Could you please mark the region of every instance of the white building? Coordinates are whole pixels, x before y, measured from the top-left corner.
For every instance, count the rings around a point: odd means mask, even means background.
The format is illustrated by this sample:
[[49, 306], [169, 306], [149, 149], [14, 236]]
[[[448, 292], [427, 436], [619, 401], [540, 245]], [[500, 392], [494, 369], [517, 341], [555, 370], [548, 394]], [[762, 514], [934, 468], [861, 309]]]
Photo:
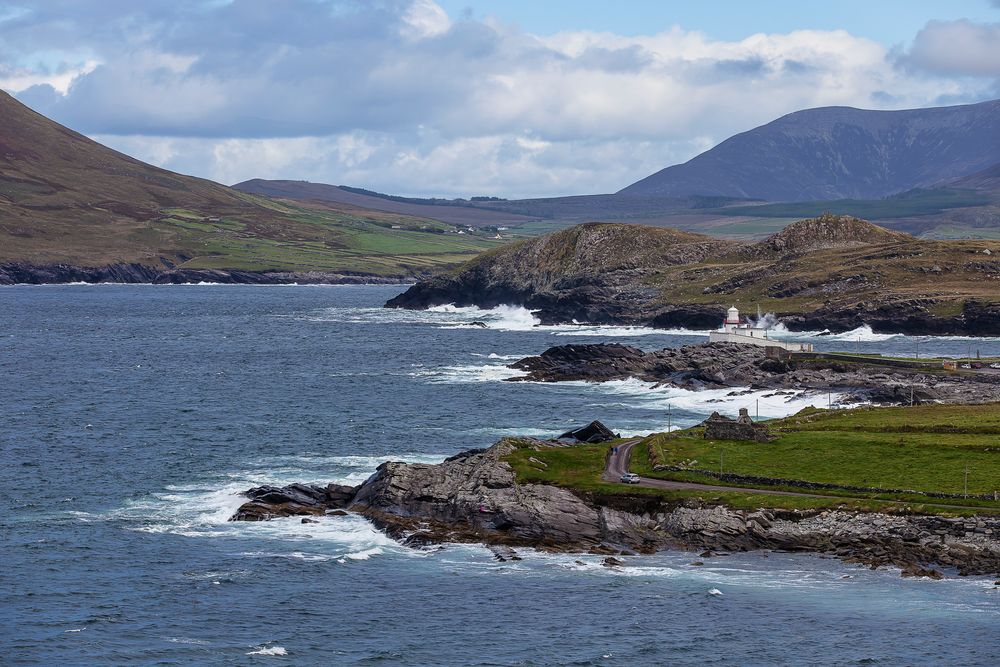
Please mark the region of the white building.
[[768, 338], [768, 329], [753, 326], [748, 322], [741, 322], [738, 309], [734, 306], [728, 309], [726, 318], [719, 330], [710, 332], [710, 342], [726, 342], [755, 345], [765, 347], [776, 347], [795, 352], [813, 352], [813, 346], [807, 343], [787, 342]]

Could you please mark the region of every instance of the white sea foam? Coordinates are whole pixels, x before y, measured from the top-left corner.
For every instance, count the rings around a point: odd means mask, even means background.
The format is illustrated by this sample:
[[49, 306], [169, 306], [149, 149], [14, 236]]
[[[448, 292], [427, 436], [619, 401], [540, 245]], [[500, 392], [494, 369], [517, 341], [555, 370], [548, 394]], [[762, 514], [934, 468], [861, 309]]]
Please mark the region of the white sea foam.
[[707, 337], [708, 331], [681, 329], [668, 330], [637, 326], [602, 325], [583, 323], [556, 325], [543, 325], [533, 311], [521, 306], [502, 305], [491, 309], [485, 309], [474, 306], [460, 307], [449, 304], [422, 310], [391, 309], [379, 308], [334, 307], [312, 312], [297, 318], [318, 322], [341, 322], [361, 324], [380, 324], [384, 323], [429, 325], [442, 329], [462, 329], [474, 332], [481, 330], [474, 322], [484, 323], [489, 330], [511, 332], [539, 332], [557, 336], [608, 337], [632, 337], [653, 335]]
[[[195, 538], [242, 538], [251, 536], [266, 548], [245, 556], [283, 558], [312, 562], [366, 560], [390, 551], [401, 552], [406, 550], [359, 515], [314, 517], [315, 523], [301, 524], [301, 517], [288, 517], [265, 522], [230, 522], [229, 519], [246, 499], [241, 493], [251, 487], [263, 484], [281, 485], [311, 480], [324, 483], [331, 481], [358, 484], [371, 475], [379, 464], [386, 461], [437, 463], [444, 459], [444, 455], [412, 454], [380, 456], [329, 456], [319, 452], [256, 458], [246, 461], [242, 469], [221, 474], [217, 479], [197, 483], [173, 485], [141, 499], [129, 501], [122, 507], [102, 515], [73, 515], [83, 521], [111, 520], [124, 522], [128, 528], [143, 532], [172, 534]], [[211, 579], [219, 579], [214, 572]]]
[[288, 654], [287, 650], [283, 647], [279, 646], [270, 646], [272, 647], [263, 646], [249, 652], [245, 655], [279, 656], [284, 656]]
[[428, 383], [470, 383], [500, 381], [512, 378], [523, 376], [524, 372], [510, 368], [502, 364], [487, 364], [485, 365], [473, 365], [447, 366], [431, 369], [427, 369], [411, 372], [409, 376], [425, 378]]

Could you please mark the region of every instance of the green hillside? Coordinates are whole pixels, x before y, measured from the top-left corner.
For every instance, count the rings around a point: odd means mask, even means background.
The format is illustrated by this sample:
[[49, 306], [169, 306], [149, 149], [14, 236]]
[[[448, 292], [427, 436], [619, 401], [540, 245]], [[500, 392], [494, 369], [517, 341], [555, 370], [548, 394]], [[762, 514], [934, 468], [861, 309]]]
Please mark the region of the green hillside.
[[126, 262], [161, 267], [350, 272], [383, 275], [415, 275], [458, 263], [499, 243], [484, 232], [471, 232], [440, 221], [334, 203], [275, 200], [238, 191], [207, 180], [173, 173], [147, 164], [107, 148], [28, 109], [5, 92], [0, 96], [0, 263], [102, 265]]

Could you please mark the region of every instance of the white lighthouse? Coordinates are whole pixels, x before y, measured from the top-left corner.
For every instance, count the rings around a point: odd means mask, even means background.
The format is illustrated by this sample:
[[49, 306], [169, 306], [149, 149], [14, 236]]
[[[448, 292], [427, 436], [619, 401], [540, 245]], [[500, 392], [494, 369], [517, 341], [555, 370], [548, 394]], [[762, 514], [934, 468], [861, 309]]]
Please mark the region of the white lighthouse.
[[786, 350], [799, 352], [812, 351], [812, 345], [807, 343], [787, 342], [769, 339], [767, 329], [755, 326], [748, 322], [742, 324], [738, 308], [734, 305], [728, 309], [725, 319], [720, 329], [710, 332], [710, 342], [730, 342], [769, 347], [779, 347]]

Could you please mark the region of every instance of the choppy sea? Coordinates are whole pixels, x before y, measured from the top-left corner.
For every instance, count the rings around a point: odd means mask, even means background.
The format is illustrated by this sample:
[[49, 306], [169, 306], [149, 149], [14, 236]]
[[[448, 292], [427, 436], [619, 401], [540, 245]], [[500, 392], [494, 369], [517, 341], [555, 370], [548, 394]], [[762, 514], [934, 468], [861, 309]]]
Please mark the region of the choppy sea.
[[[777, 417], [839, 397], [656, 389], [641, 382], [535, 384], [504, 382], [510, 361], [562, 343], [616, 341], [650, 349], [704, 341], [706, 332], [587, 326], [538, 326], [531, 313], [519, 308], [392, 311], [379, 306], [403, 288], [390, 286], [213, 286], [72, 285], [0, 287], [0, 665], [805, 665], [996, 665], [1000, 659], [1000, 589], [985, 577], [914, 580], [813, 556], [756, 553], [697, 560], [690, 552], [630, 558], [628, 567], [611, 572], [595, 557], [524, 552], [521, 563], [498, 563], [482, 547], [451, 545], [425, 552], [403, 548], [357, 517], [329, 518], [307, 526], [293, 519], [256, 524], [226, 522], [248, 486], [303, 481], [360, 483], [385, 460], [436, 462], [463, 449], [485, 446], [510, 433], [549, 436], [598, 418], [622, 433], [648, 433], [673, 424], [691, 425], [713, 411], [760, 405], [761, 416]], [[864, 328], [843, 335], [784, 334], [829, 349], [895, 354], [1000, 354], [1000, 339], [882, 336]]]

